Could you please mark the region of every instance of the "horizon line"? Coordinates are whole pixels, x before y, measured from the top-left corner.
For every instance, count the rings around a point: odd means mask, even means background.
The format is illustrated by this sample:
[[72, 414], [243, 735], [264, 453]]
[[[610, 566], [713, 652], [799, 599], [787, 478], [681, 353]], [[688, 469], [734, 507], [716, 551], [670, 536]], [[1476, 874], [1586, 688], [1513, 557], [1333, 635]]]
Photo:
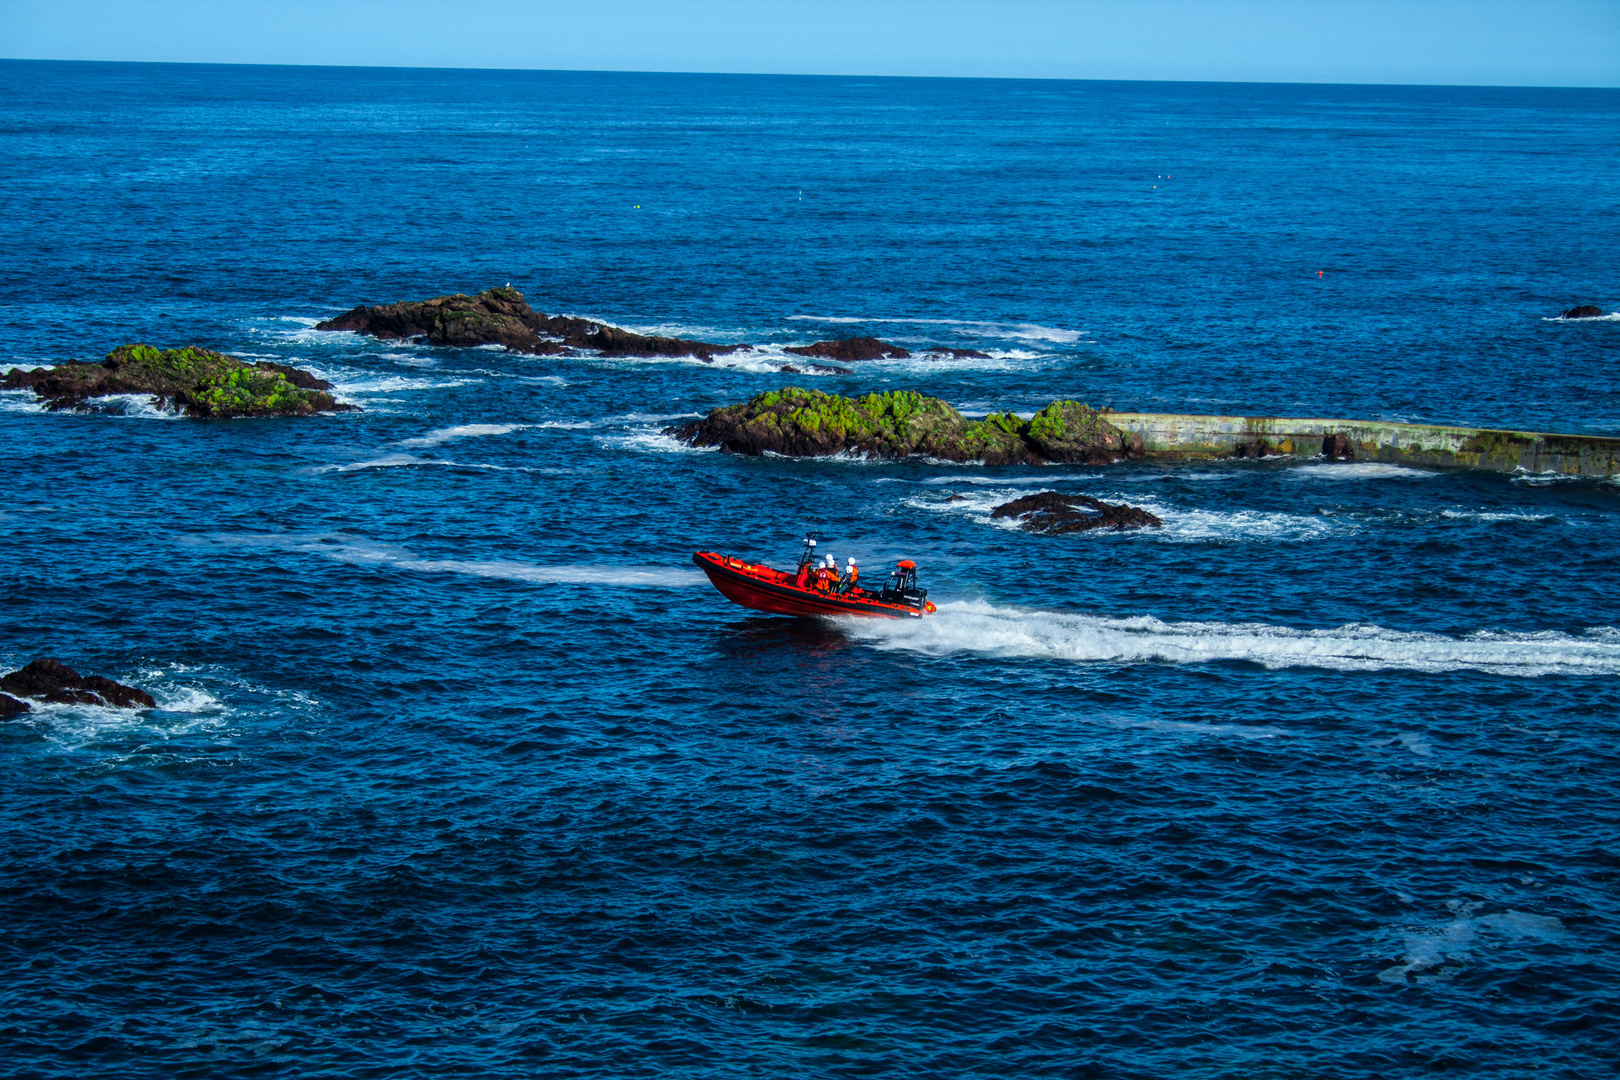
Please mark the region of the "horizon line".
[[729, 76], [743, 78], [868, 79], [996, 82], [1089, 83], [1136, 83], [1162, 85], [1224, 85], [1464, 89], [1620, 91], [1620, 85], [1579, 84], [1358, 82], [1234, 79], [1166, 79], [1023, 75], [940, 75], [757, 71], [715, 71], [684, 69], [657, 70], [608, 68], [503, 67], [493, 66], [282, 63], [227, 61], [102, 59], [0, 56], [0, 63], [10, 63], [257, 68], [350, 71], [484, 72], [499, 73]]

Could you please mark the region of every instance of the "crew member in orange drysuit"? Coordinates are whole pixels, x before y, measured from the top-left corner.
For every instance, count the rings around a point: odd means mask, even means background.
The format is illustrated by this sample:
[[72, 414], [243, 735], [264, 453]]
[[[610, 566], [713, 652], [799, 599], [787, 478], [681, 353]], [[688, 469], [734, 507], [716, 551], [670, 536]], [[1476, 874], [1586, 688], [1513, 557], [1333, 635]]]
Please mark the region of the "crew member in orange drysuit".
[[858, 566], [852, 556], [847, 561], [847, 571], [843, 577], [838, 592], [846, 594], [855, 592], [859, 573]]
[[814, 588], [819, 592], [827, 593], [831, 590], [833, 582], [836, 578], [836, 566], [835, 559], [829, 553], [824, 564], [817, 568]]

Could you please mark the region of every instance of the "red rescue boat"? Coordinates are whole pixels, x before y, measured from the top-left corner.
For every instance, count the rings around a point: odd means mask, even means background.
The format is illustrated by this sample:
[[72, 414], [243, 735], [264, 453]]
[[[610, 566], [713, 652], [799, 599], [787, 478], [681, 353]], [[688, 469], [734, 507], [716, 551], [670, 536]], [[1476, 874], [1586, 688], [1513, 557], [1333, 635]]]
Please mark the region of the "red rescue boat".
[[797, 572], [788, 572], [713, 552], [696, 552], [692, 558], [724, 596], [741, 606], [771, 613], [804, 617], [840, 615], [886, 618], [920, 618], [935, 611], [935, 605], [927, 600], [927, 592], [917, 587], [915, 562], [907, 560], [900, 561], [882, 589], [872, 590], [855, 585], [841, 586], [832, 572], [811, 565], [815, 543], [807, 539]]

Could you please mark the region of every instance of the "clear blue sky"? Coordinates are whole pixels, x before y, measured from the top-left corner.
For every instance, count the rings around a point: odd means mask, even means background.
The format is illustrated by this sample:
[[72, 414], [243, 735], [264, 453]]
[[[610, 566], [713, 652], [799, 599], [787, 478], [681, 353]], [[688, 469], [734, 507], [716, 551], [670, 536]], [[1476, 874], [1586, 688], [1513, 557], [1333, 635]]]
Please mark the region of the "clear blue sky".
[[1585, 86], [1620, 86], [1620, 0], [915, 0], [350, 0], [0, 0], [0, 57], [15, 58], [621, 70], [1138, 79]]

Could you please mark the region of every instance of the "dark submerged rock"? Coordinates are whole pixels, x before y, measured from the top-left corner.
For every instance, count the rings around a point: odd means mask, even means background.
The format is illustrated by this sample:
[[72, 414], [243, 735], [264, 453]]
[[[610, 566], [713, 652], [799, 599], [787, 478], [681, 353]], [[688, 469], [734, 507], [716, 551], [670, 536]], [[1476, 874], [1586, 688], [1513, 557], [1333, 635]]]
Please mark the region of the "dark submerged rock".
[[1600, 307], [1593, 305], [1581, 305], [1566, 310], [1561, 313], [1560, 318], [1570, 320], [1602, 317], [1603, 313]]
[[784, 351], [808, 357], [850, 362], [869, 361], [890, 358], [909, 358], [912, 354], [907, 350], [872, 337], [857, 337], [817, 342], [809, 346], [784, 348]]
[[32, 662], [23, 668], [0, 677], [0, 690], [8, 694], [61, 704], [108, 705], [121, 708], [156, 707], [156, 701], [145, 692], [101, 676], [83, 676], [57, 659], [43, 658]]
[[0, 692], [0, 721], [13, 719], [17, 716], [22, 715], [31, 711], [31, 707], [27, 703]]
[[535, 355], [555, 355], [572, 348], [594, 350], [605, 356], [711, 357], [735, 351], [741, 346], [713, 344], [695, 340], [642, 335], [610, 325], [570, 316], [547, 316], [532, 309], [519, 290], [509, 286], [490, 289], [473, 296], [457, 294], [422, 301], [357, 307], [339, 317], [316, 324], [317, 331], [351, 331], [385, 339], [425, 338], [431, 345], [453, 347], [500, 345], [512, 351]]
[[1354, 457], [1354, 447], [1350, 439], [1341, 432], [1324, 436], [1321, 453], [1324, 458], [1331, 461], [1336, 460], [1351, 461]]
[[832, 365], [806, 364], [801, 367], [793, 365], [783, 365], [778, 369], [779, 373], [788, 374], [845, 375], [853, 374], [853, 369]]
[[929, 357], [947, 356], [956, 359], [990, 359], [989, 354], [975, 349], [961, 349], [942, 347], [932, 347], [924, 353]]
[[1052, 490], [1020, 498], [993, 508], [992, 518], [1017, 517], [1022, 529], [1045, 534], [1058, 534], [1104, 528], [1120, 530], [1163, 526], [1162, 520], [1148, 511], [1122, 504], [1112, 504], [1085, 495], [1066, 495]]
[[95, 398], [118, 394], [149, 394], [161, 405], [172, 405], [193, 418], [223, 418], [287, 415], [311, 415], [323, 412], [358, 411], [356, 406], [339, 403], [328, 392], [330, 384], [303, 370], [263, 361], [254, 364], [195, 346], [164, 350], [143, 344], [126, 344], [114, 350], [100, 363], [71, 360], [55, 367], [27, 371], [13, 368], [0, 383], [0, 389], [33, 389], [50, 410], [96, 411]]
[[700, 420], [666, 429], [668, 433], [689, 443], [747, 455], [775, 453], [793, 457], [824, 456], [847, 452], [888, 459], [922, 456], [951, 461], [981, 460], [989, 464], [1107, 463], [1141, 455], [1141, 438], [1127, 435], [1087, 405], [1071, 401], [1053, 402], [1028, 422], [1008, 412], [970, 422], [946, 402], [909, 391], [894, 391], [853, 399], [795, 387], [758, 395], [744, 403], [714, 410]]
[[1232, 456], [1238, 458], [1257, 459], [1281, 453], [1270, 442], [1264, 439], [1252, 439], [1238, 442], [1234, 447]]

